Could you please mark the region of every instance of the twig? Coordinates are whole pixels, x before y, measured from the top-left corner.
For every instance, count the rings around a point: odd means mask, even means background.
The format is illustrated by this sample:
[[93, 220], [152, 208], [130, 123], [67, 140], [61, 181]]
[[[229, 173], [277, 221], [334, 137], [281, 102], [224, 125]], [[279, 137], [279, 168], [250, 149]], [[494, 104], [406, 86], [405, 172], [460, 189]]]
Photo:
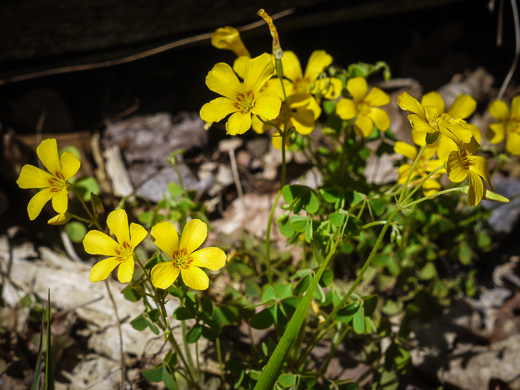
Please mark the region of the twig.
[[502, 85], [496, 100], [502, 100], [504, 94], [506, 89], [509, 84], [517, 66], [520, 54], [520, 25], [517, 5], [516, 4], [516, 0], [511, 0], [511, 4], [513, 16], [515, 31], [515, 56], [511, 67]]
[[[53, 75], [102, 68], [128, 63], [155, 55], [172, 49], [208, 39], [210, 39], [213, 33], [212, 32], [198, 35], [182, 39], [132, 55], [117, 59], [98, 62], [88, 64], [69, 66], [41, 71], [10, 77], [0, 80], [0, 86], [7, 84], [26, 80], [36, 78]], [[240, 31], [247, 31], [264, 25], [264, 20], [251, 23], [237, 28]], [[294, 9], [289, 9], [273, 15], [272, 19], [277, 19], [288, 15], [294, 12]]]

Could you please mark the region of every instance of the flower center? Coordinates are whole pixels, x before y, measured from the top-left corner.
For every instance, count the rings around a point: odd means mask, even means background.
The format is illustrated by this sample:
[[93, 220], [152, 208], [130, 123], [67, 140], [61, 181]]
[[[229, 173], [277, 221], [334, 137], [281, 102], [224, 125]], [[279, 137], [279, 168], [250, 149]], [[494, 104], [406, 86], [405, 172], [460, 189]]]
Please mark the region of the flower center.
[[368, 103], [364, 101], [362, 101], [357, 104], [357, 108], [360, 114], [368, 114], [371, 109], [371, 105]]
[[244, 94], [245, 93], [239, 93], [236, 98], [236, 100], [235, 107], [244, 113], [247, 113], [251, 111], [255, 106], [255, 99], [253, 91], [248, 91]]
[[511, 119], [507, 121], [505, 125], [506, 131], [512, 133], [519, 132], [520, 130], [520, 121], [512, 118]]
[[460, 151], [461, 162], [464, 169], [466, 170], [470, 170], [470, 167], [475, 164], [473, 164], [468, 157], [470, 155], [466, 149], [464, 149]]
[[133, 256], [133, 249], [130, 243], [124, 241], [119, 247], [115, 249], [115, 251], [117, 255], [117, 260], [119, 261], [123, 261]]
[[309, 92], [312, 84], [311, 80], [310, 80], [306, 78], [301, 78], [303, 79], [295, 79], [293, 83], [293, 87], [296, 91], [300, 92], [305, 93]]
[[61, 172], [56, 172], [53, 177], [49, 180], [49, 185], [51, 192], [59, 192], [63, 189], [62, 188], [66, 187], [68, 183], [67, 181]]
[[193, 261], [185, 249], [181, 249], [183, 250], [176, 251], [174, 252], [172, 257], [173, 261], [174, 264], [177, 268], [188, 269], [191, 262]]

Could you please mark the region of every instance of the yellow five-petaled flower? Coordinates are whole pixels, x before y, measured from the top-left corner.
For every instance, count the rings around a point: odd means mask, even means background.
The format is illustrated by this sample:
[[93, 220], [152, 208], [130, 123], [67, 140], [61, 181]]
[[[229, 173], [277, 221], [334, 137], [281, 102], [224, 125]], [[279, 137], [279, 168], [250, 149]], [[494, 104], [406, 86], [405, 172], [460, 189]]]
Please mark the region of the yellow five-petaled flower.
[[251, 128], [252, 122], [251, 114], [260, 116], [269, 120], [276, 118], [280, 111], [281, 101], [275, 92], [262, 90], [268, 80], [273, 76], [275, 68], [271, 56], [265, 53], [258, 57], [248, 60], [245, 69], [243, 84], [228, 64], [224, 63], [217, 63], [206, 77], [206, 83], [209, 89], [224, 96], [213, 100], [202, 107], [200, 113], [201, 118], [208, 123], [217, 122], [232, 114], [226, 124], [227, 133], [231, 135], [242, 134]]
[[209, 279], [206, 274], [200, 267], [207, 268], [214, 271], [220, 269], [225, 265], [227, 257], [225, 253], [222, 249], [215, 247], [209, 247], [197, 250], [205, 240], [207, 236], [207, 225], [199, 219], [195, 219], [188, 222], [183, 231], [180, 241], [175, 227], [172, 223], [164, 221], [152, 226], [151, 235], [155, 245], [168, 255], [173, 261], [162, 262], [155, 265], [151, 272], [151, 280], [153, 285], [158, 288], [166, 289], [172, 285], [180, 274], [185, 284], [189, 287], [198, 290], [204, 290], [208, 288], [209, 284]]
[[370, 136], [375, 124], [379, 130], [385, 131], [389, 128], [390, 122], [389, 115], [383, 110], [377, 107], [387, 105], [390, 101], [390, 96], [377, 87], [373, 87], [367, 95], [368, 89], [366, 80], [361, 77], [356, 77], [351, 79], [347, 83], [347, 89], [352, 96], [352, 99], [342, 99], [337, 103], [336, 110], [339, 117], [346, 120], [356, 118], [354, 125], [355, 131], [364, 137]]
[[52, 199], [52, 205], [55, 211], [60, 214], [64, 214], [67, 210], [68, 206], [68, 193], [69, 179], [76, 174], [80, 167], [80, 162], [72, 153], [68, 152], [62, 153], [61, 158], [58, 154], [57, 143], [56, 139], [45, 139], [37, 148], [37, 154], [45, 167], [49, 172], [43, 170], [32, 165], [24, 165], [22, 169], [17, 183], [20, 188], [27, 189], [41, 189], [29, 202], [27, 209], [30, 220], [34, 220], [40, 213], [43, 207], [48, 201]]
[[506, 143], [506, 150], [513, 155], [520, 155], [520, 96], [516, 96], [512, 100], [510, 111], [506, 103], [500, 100], [494, 101], [491, 105], [489, 110], [491, 115], [492, 116], [500, 121], [499, 123], [494, 123], [489, 126], [493, 133], [490, 139], [490, 143], [499, 143], [504, 139], [506, 134], [509, 134]]
[[109, 214], [107, 220], [107, 225], [112, 233], [116, 236], [117, 241], [106, 234], [97, 230], [89, 231], [84, 238], [83, 243], [85, 251], [89, 254], [111, 256], [108, 258], [100, 261], [91, 269], [90, 278], [91, 283], [106, 279], [113, 270], [118, 266], [118, 280], [122, 283], [127, 283], [132, 280], [134, 271], [134, 250], [144, 239], [148, 233], [143, 227], [133, 222], [129, 227], [126, 211], [122, 209], [118, 209]]

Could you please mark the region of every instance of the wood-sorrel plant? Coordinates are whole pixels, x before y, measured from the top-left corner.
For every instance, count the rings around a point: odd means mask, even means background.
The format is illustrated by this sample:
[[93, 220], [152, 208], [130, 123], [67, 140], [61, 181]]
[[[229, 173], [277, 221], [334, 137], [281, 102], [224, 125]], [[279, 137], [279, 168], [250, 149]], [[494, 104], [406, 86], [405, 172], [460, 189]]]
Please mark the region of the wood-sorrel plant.
[[[471, 263], [474, 245], [485, 251], [490, 245], [482, 208], [459, 208], [460, 192], [466, 193], [469, 206], [478, 206], [482, 199], [505, 202], [509, 200], [493, 192], [486, 158], [476, 155], [480, 145], [480, 130], [464, 121], [475, 111], [475, 100], [466, 94], [458, 97], [448, 111], [437, 91], [424, 95], [421, 102], [403, 92], [397, 102], [408, 114], [416, 147], [394, 139], [388, 114], [383, 109], [391, 100], [383, 90], [369, 86], [366, 78], [381, 71], [387, 80], [391, 74], [383, 61], [373, 65], [358, 63], [344, 69], [332, 66], [333, 58], [323, 50], [313, 51], [304, 72], [295, 53], [282, 50], [278, 34], [270, 17], [262, 9], [258, 14], [267, 21], [273, 40], [273, 53], [252, 57], [233, 27], [217, 29], [211, 41], [216, 48], [232, 50], [237, 56], [232, 67], [220, 61], [206, 76], [207, 87], [221, 96], [202, 106], [200, 117], [210, 125], [229, 117], [224, 128], [232, 136], [251, 130], [272, 135], [273, 146], [281, 151], [282, 159], [280, 186], [273, 203], [266, 231], [265, 248], [247, 236], [231, 257], [226, 268], [231, 278], [241, 282], [241, 289], [228, 286], [220, 303], [190, 290], [207, 290], [210, 280], [201, 267], [218, 272], [226, 263], [226, 253], [217, 247], [198, 249], [206, 239], [207, 229], [202, 208], [180, 184], [169, 186], [170, 197], [141, 214], [138, 220], [150, 230], [152, 239], [160, 250], [145, 261], [134, 250], [149, 233], [145, 227], [128, 221], [124, 198], [117, 209], [108, 214], [105, 229], [99, 219], [105, 210], [101, 199], [72, 180], [81, 163], [71, 152], [59, 156], [55, 139], [44, 140], [36, 151], [48, 172], [26, 164], [18, 181], [19, 187], [41, 189], [28, 204], [29, 218], [35, 219], [49, 199], [58, 215], [50, 220], [49, 224], [66, 224], [73, 218], [95, 228], [83, 236], [85, 252], [107, 257], [92, 268], [91, 282], [105, 280], [117, 266], [120, 283], [131, 283], [123, 291], [129, 299], [143, 299], [146, 310], [131, 322], [136, 329], [162, 333], [172, 349], [160, 364], [142, 374], [152, 381], [163, 381], [168, 388], [177, 388], [179, 382], [190, 388], [204, 388], [197, 355], [194, 359], [188, 345], [204, 337], [214, 342], [221, 370], [222, 387], [266, 389], [276, 388], [357, 388], [355, 382], [331, 380], [326, 374], [331, 359], [344, 344], [350, 356], [371, 366], [374, 388], [393, 388], [410, 364], [407, 341], [410, 321], [418, 314], [449, 303], [452, 292], [462, 290], [471, 296], [474, 273], [448, 278], [434, 260], [441, 256], [457, 259], [464, 267]], [[379, 156], [396, 152], [412, 161], [400, 165], [398, 183], [375, 185], [365, 175], [366, 160], [372, 153]], [[252, 329], [274, 329], [259, 346], [252, 338], [248, 355], [236, 350], [222, 350], [220, 337], [225, 327], [243, 324]], [[492, 114], [502, 122], [491, 127], [495, 134], [491, 142], [500, 142], [508, 131], [507, 149], [515, 153], [519, 100], [514, 98], [511, 114], [503, 102], [492, 104]], [[286, 183], [287, 151], [302, 153], [314, 168], [317, 187]], [[272, 247], [271, 238], [275, 213], [283, 197], [283, 213], [276, 222], [289, 247], [301, 247], [302, 259], [296, 265], [289, 254]], [[80, 216], [69, 212], [68, 193], [72, 190], [87, 216]], [[442, 188], [438, 178], [445, 173], [455, 184], [468, 179], [468, 186]], [[169, 294], [180, 301], [172, 316], [164, 306]], [[330, 352], [318, 360], [314, 348], [325, 339]], [[181, 321], [182, 346], [173, 334], [171, 321]], [[390, 326], [392, 317], [401, 315], [399, 329]], [[315, 128], [321, 128], [322, 138], [310, 138]], [[173, 220], [179, 224], [183, 232], [180, 240]], [[136, 262], [141, 269], [137, 277], [133, 269]], [[381, 348], [383, 338], [388, 341], [386, 350]]]

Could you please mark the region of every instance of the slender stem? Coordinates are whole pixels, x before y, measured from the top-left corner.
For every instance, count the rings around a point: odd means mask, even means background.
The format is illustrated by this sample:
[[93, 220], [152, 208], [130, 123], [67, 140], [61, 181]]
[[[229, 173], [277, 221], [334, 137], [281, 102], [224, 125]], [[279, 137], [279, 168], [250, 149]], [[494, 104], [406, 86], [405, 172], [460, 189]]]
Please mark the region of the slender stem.
[[120, 343], [119, 347], [120, 357], [121, 375], [120, 379], [121, 383], [121, 387], [123, 390], [126, 379], [126, 368], [124, 360], [123, 341], [120, 319], [118, 313], [117, 306], [110, 289], [109, 284], [107, 279], [105, 279], [105, 284], [110, 300], [112, 304], [115, 316], [119, 337], [119, 343]]
[[195, 372], [195, 370], [192, 356], [191, 351], [187, 342], [187, 328], [185, 320], [181, 321], [181, 325], [183, 341], [186, 357], [189, 367], [189, 371], [194, 372]]
[[341, 335], [336, 338], [337, 339], [333, 341], [330, 353], [328, 355], [326, 360], [323, 364], [320, 370], [323, 375], [326, 373], [328, 367], [338, 348], [341, 343], [346, 336], [349, 330], [350, 330], [348, 326], [345, 326], [345, 328], [341, 334]]
[[80, 202], [83, 206], [91, 220], [88, 222], [90, 222], [96, 226], [96, 228], [102, 231], [104, 230], [98, 222], [94, 217], [87, 206], [75, 187], [72, 187], [72, 189], [74, 193]]
[[218, 361], [219, 362], [220, 374], [222, 382], [222, 388], [225, 388], [226, 379], [225, 377], [224, 362], [223, 364], [222, 354], [221, 350], [220, 337], [216, 337], [216, 346]]
[[276, 208], [282, 193], [282, 187], [280, 187], [278, 191], [274, 201], [269, 215], [267, 228], [266, 235], [266, 263], [268, 282], [271, 286], [273, 283], [272, 271], [271, 262], [271, 255], [270, 251], [271, 247], [271, 239], [270, 241], [272, 225]]
[[417, 204], [427, 200], [432, 199], [438, 196], [451, 192], [459, 191], [462, 192], [462, 187], [455, 187], [446, 190], [440, 191], [431, 195], [427, 196], [415, 201], [405, 204], [404, 208], [405, 207], [410, 207]]
[[422, 155], [426, 149], [428, 145], [426, 142], [425, 144], [420, 150], [415, 160], [414, 161], [406, 180], [403, 190], [400, 195], [398, 203], [401, 205], [405, 197], [405, 195], [407, 191], [407, 187], [412, 176], [414, 170]]
[[424, 184], [424, 183], [440, 170], [445, 169], [445, 167], [444, 165], [437, 168], [433, 171], [428, 174], [405, 198], [404, 203], [406, 203], [418, 190], [420, 187], [421, 189]]

